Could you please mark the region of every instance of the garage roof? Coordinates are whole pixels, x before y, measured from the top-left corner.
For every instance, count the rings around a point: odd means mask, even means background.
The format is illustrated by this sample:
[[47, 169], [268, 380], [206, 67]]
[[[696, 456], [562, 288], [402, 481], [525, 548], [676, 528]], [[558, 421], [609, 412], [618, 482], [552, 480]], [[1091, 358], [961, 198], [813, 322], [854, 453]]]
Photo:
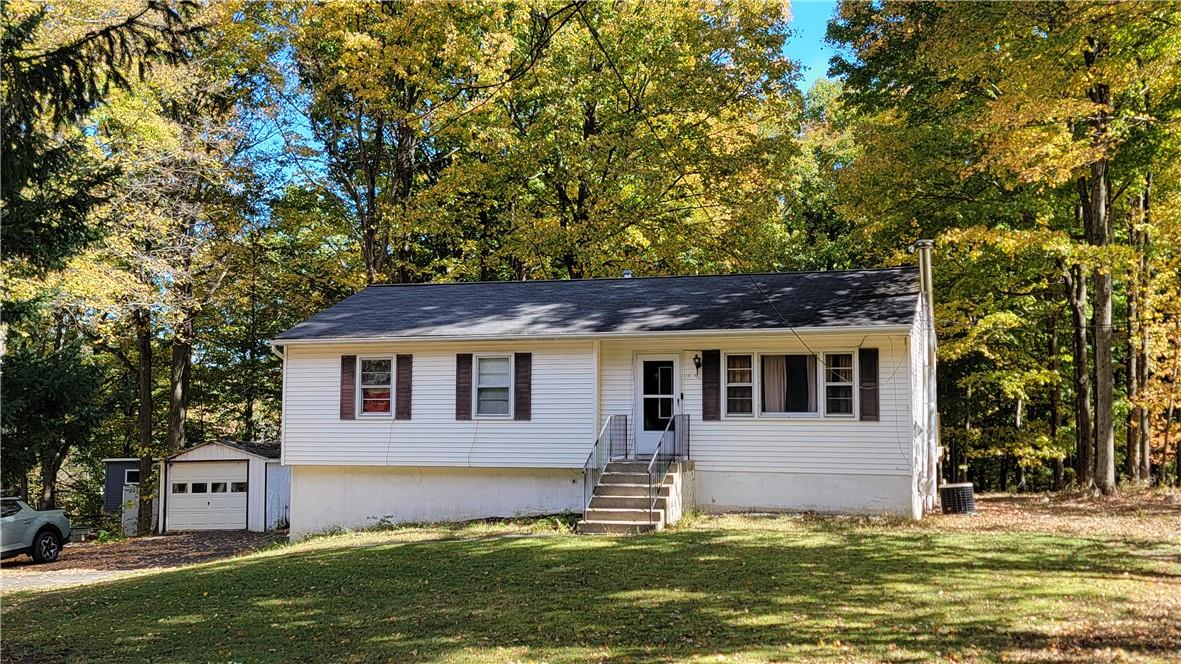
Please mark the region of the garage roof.
[[279, 443], [268, 442], [209, 441], [180, 451], [167, 457], [166, 460], [171, 460], [208, 445], [223, 445], [254, 456], [269, 459], [280, 459], [280, 447]]

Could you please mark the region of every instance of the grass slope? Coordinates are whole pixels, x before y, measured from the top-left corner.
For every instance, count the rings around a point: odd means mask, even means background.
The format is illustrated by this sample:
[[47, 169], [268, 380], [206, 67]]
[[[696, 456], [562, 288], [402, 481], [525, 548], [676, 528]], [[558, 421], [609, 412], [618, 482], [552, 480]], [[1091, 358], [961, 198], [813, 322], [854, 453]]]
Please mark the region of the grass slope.
[[1175, 538], [1069, 534], [919, 525], [860, 519], [750, 516], [695, 519], [687, 526], [651, 536], [611, 538], [492, 529], [421, 529], [338, 535], [219, 562], [78, 589], [5, 595], [2, 612], [4, 661], [457, 661], [894, 661], [1072, 661], [1128, 658], [1170, 662], [1181, 652], [1181, 560]]

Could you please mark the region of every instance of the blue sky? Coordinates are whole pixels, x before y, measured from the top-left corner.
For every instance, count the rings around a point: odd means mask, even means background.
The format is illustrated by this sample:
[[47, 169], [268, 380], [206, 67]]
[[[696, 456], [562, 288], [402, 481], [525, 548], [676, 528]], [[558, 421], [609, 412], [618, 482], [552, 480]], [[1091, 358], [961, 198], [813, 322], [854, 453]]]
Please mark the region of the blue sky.
[[790, 25], [794, 32], [784, 50], [787, 55], [801, 65], [802, 75], [801, 88], [806, 91], [818, 78], [825, 77], [829, 59], [836, 51], [824, 42], [827, 21], [833, 16], [837, 3], [833, 0], [793, 0], [791, 4], [792, 20]]

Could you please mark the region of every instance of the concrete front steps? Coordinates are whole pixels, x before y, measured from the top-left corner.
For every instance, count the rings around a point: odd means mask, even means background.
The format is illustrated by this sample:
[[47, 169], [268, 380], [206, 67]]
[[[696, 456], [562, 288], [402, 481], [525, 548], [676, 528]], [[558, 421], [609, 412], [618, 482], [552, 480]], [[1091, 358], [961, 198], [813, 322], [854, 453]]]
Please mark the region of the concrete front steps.
[[583, 519], [578, 522], [578, 532], [592, 534], [631, 534], [663, 530], [666, 524], [666, 508], [671, 485], [670, 478], [666, 477], [656, 500], [655, 509], [650, 511], [647, 467], [648, 461], [633, 461], [609, 461], [599, 480]]

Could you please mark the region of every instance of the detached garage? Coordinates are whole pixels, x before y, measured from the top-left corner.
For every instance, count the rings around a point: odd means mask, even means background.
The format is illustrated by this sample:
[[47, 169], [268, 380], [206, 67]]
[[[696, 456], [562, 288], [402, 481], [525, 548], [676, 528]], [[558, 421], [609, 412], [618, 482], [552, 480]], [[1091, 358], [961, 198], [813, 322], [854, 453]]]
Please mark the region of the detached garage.
[[198, 530], [242, 530], [261, 531], [287, 527], [290, 489], [290, 470], [279, 463], [279, 446], [225, 442], [209, 442], [173, 455], [163, 460], [160, 493], [163, 507], [160, 511], [160, 532]]

